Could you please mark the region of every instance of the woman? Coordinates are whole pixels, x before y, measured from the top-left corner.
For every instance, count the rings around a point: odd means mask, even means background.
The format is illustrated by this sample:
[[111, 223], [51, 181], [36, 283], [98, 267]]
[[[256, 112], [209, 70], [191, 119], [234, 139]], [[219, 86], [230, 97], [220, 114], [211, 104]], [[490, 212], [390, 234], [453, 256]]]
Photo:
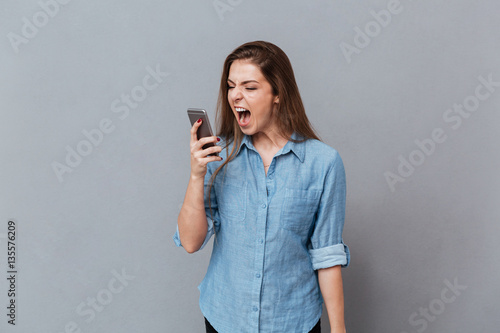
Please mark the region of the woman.
[[[213, 250], [206, 276], [200, 286], [200, 307], [205, 319], [207, 332], [320, 332], [320, 319], [324, 300], [333, 333], [345, 332], [343, 292], [341, 269], [350, 263], [349, 249], [342, 240], [345, 210], [345, 174], [342, 160], [337, 151], [318, 140], [306, 116], [289, 59], [281, 49], [269, 42], [257, 41], [244, 44], [233, 51], [225, 60], [221, 81], [217, 113], [218, 135], [225, 140], [214, 147], [202, 149], [205, 144], [221, 141], [217, 136], [199, 139], [196, 135], [201, 119], [191, 127], [191, 175], [183, 204], [178, 219], [178, 228], [173, 240], [190, 254], [204, 247], [211, 236], [215, 234]], [[222, 156], [207, 156], [216, 152]]]

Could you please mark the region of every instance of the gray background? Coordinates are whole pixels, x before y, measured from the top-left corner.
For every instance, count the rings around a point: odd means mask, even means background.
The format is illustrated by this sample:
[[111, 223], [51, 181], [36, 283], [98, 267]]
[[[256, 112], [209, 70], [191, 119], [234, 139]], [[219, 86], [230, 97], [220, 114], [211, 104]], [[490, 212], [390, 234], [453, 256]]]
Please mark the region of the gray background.
[[[7, 280], [0, 279], [1, 332], [65, 332], [65, 326], [77, 325], [81, 332], [203, 332], [203, 322], [198, 306], [198, 285], [206, 272], [212, 244], [193, 256], [174, 246], [172, 237], [189, 175], [189, 122], [184, 110], [189, 107], [205, 107], [213, 116], [223, 60], [230, 51], [244, 42], [261, 39], [277, 43], [290, 57], [308, 115], [324, 142], [339, 150], [347, 170], [348, 198], [344, 240], [352, 251], [352, 265], [343, 270], [347, 332], [498, 332], [498, 298], [500, 294], [499, 203], [499, 86], [455, 129], [442, 116], [454, 105], [472, 101], [480, 76], [500, 82], [499, 1], [418, 1], [402, 0], [390, 23], [378, 30], [372, 11], [386, 10], [392, 1], [175, 1], [70, 1], [48, 16], [37, 1], [2, 1], [0, 16], [0, 106], [1, 117], [0, 256], [1, 276], [6, 276], [6, 236], [8, 219], [17, 221], [17, 326], [7, 325]], [[73, 150], [86, 138], [81, 131], [96, 129], [104, 118], [114, 126], [81, 162], [59, 180], [51, 165], [55, 162], [66, 164], [67, 145]], [[419, 158], [415, 141], [431, 138], [433, 129], [441, 127], [447, 138], [428, 155], [420, 154], [422, 164], [391, 189], [384, 173], [398, 173], [399, 158]], [[140, 93], [143, 80], [156, 66], [167, 75], [127, 114], [113, 112], [112, 103], [124, 94]], [[340, 45], [356, 46], [356, 29], [371, 29], [370, 43], [346, 58]], [[22, 37], [25, 21], [38, 20], [38, 31], [16, 47], [11, 43], [12, 33]], [[121, 284], [113, 276], [124, 271], [129, 279]], [[86, 303], [99, 298], [105, 306], [93, 308]], [[453, 294], [447, 282], [465, 286]], [[428, 320], [418, 312], [429, 308]], [[328, 320], [324, 313], [323, 329], [328, 330]]]

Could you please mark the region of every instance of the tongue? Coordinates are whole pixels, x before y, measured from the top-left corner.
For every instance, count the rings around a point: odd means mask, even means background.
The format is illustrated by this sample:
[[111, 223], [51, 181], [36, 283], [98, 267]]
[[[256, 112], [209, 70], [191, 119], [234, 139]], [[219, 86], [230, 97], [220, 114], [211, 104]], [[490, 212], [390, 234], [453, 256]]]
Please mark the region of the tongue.
[[251, 115], [249, 111], [245, 111], [240, 113], [239, 124], [243, 127], [248, 125], [249, 124]]

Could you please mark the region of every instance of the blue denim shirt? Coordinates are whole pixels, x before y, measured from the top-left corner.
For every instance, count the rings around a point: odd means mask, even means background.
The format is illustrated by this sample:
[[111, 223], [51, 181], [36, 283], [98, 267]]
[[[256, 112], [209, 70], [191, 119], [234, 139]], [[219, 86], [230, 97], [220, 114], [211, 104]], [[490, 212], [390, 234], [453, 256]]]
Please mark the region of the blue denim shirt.
[[[206, 275], [199, 287], [200, 293], [200, 307], [203, 314], [219, 333], [252, 332], [310, 332], [321, 316], [323, 299], [319, 287], [316, 270], [337, 265], [347, 266], [350, 261], [349, 249], [344, 243], [342, 237], [345, 213], [346, 183], [343, 162], [336, 150], [317, 140], [310, 139], [301, 143], [288, 142], [274, 157], [266, 175], [261, 157], [253, 145], [250, 137], [244, 136], [238, 155], [217, 176], [211, 191], [211, 213], [208, 198], [208, 186], [211, 175], [222, 162], [208, 163], [205, 181], [205, 205], [208, 223], [208, 232], [202, 248], [216, 231], [212, 254]], [[174, 239], [177, 246], [181, 246], [177, 228]], [[226, 157], [225, 149], [220, 156]], [[300, 138], [294, 133], [293, 139]]]

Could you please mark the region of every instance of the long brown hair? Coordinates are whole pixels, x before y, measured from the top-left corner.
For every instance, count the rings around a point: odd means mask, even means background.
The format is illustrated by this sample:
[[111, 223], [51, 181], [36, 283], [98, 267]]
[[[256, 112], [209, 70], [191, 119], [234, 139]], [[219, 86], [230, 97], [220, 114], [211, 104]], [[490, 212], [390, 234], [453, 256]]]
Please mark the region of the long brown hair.
[[279, 102], [273, 116], [277, 118], [278, 134], [291, 141], [289, 134], [295, 132], [305, 140], [312, 139], [320, 140], [310, 123], [305, 111], [290, 61], [284, 51], [274, 44], [264, 41], [255, 41], [243, 44], [234, 50], [225, 60], [222, 73], [216, 112], [217, 135], [225, 138], [226, 148], [234, 141], [232, 151], [227, 153], [227, 157], [222, 165], [212, 174], [212, 179], [216, 178], [217, 173], [235, 157], [242, 140], [243, 134], [234, 115], [228, 100], [228, 78], [231, 65], [235, 60], [246, 60], [257, 66], [271, 86], [275, 96], [279, 96]]
[[[218, 173], [237, 155], [239, 147], [243, 138], [243, 134], [228, 102], [228, 78], [231, 65], [235, 60], [246, 60], [257, 66], [271, 86], [275, 96], [279, 96], [279, 103], [273, 114], [277, 121], [278, 133], [289, 140], [301, 142], [310, 139], [320, 140], [311, 125], [306, 115], [304, 106], [302, 102], [291, 64], [287, 56], [282, 49], [271, 43], [263, 41], [256, 41], [246, 43], [236, 48], [225, 60], [222, 73], [216, 112], [217, 134], [225, 139], [226, 149], [233, 142], [232, 152], [226, 151], [226, 159], [213, 173], [210, 181], [209, 192], [209, 203], [212, 185]], [[290, 136], [294, 131], [304, 139], [298, 140], [292, 140]]]

